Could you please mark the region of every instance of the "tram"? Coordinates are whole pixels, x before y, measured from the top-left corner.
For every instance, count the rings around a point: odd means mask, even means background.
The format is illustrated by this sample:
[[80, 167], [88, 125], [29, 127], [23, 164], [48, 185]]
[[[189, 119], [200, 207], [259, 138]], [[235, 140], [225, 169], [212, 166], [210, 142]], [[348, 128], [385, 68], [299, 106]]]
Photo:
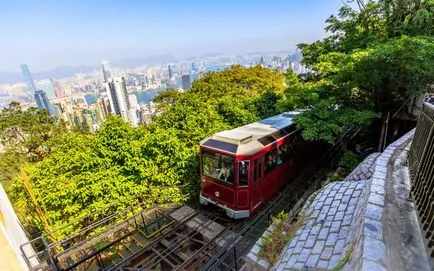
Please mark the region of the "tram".
[[300, 172], [304, 165], [312, 161], [317, 150], [314, 144], [308, 144], [302, 139], [300, 130], [296, 128], [292, 118], [301, 112], [294, 111], [280, 114], [263, 120], [230, 130], [219, 132], [200, 142], [201, 156], [200, 154], [201, 186], [200, 203], [204, 205], [212, 204], [224, 209], [229, 217], [236, 219], [246, 218], [255, 213], [287, 183], [295, 178]]

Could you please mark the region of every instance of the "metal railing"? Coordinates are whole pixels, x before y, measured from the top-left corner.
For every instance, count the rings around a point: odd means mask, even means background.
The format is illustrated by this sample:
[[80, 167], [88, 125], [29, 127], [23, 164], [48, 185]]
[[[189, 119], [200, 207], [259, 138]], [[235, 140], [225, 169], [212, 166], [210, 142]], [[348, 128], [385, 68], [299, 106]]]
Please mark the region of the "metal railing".
[[[81, 264], [88, 254], [95, 254], [95, 247], [99, 247], [97, 243], [108, 243], [113, 244], [119, 241], [119, 236], [125, 237], [138, 226], [138, 221], [142, 218], [141, 226], [145, 225], [149, 222], [151, 217], [159, 214], [163, 216], [169, 211], [179, 206], [180, 203], [185, 200], [186, 196], [182, 195], [174, 195], [173, 200], [175, 202], [181, 200], [179, 203], [170, 203], [172, 199], [167, 197], [168, 203], [155, 204], [151, 206], [143, 204], [128, 207], [121, 211], [117, 212], [105, 217], [99, 218], [104, 213], [99, 210], [84, 217], [75, 220], [50, 232], [40, 236], [26, 243], [22, 244], [20, 248], [26, 262], [30, 270], [68, 270], [71, 263], [71, 258], [69, 254], [74, 250], [74, 258], [78, 259], [76, 263], [72, 263], [72, 265]], [[76, 226], [85, 221], [98, 218], [96, 221], [82, 228], [78, 231], [60, 239], [52, 238], [59, 232], [70, 227]], [[63, 260], [65, 255], [68, 255], [67, 260], [69, 262], [65, 264]], [[27, 251], [31, 248], [33, 253]], [[114, 204], [108, 204], [109, 207]], [[105, 246], [103, 250], [109, 247]], [[183, 189], [182, 186], [177, 188]], [[80, 253], [80, 246], [82, 248]]]
[[419, 116], [415, 133], [410, 152], [408, 158], [410, 175], [412, 183], [411, 193], [414, 199], [419, 216], [422, 229], [427, 240], [428, 249], [428, 253], [430, 257], [434, 258], [434, 106], [428, 103], [424, 103], [423, 108]]

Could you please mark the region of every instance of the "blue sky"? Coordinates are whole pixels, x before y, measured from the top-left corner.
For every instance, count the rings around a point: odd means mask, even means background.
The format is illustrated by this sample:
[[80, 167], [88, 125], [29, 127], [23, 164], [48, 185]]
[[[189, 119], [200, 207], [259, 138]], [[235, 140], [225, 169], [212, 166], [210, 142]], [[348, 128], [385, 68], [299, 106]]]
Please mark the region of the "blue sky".
[[33, 71], [49, 70], [58, 66], [96, 65], [105, 59], [114, 61], [119, 59], [159, 54], [171, 54], [178, 57], [197, 56], [207, 53], [242, 53], [256, 51], [273, 51], [291, 49], [299, 42], [311, 42], [324, 36], [324, 21], [342, 5], [340, 0], [221, 0], [215, 1], [169, 0], [107, 1], [81, 0], [40, 0], [26, 1], [16, 0], [6, 1], [0, 0], [0, 71], [19, 71], [20, 64], [27, 63]]

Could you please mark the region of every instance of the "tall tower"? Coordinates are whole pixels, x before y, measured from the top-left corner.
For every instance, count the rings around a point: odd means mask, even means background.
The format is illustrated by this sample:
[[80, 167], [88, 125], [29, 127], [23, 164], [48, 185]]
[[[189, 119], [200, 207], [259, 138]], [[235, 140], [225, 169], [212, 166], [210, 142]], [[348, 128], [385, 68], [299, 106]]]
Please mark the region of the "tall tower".
[[191, 88], [191, 83], [190, 76], [189, 74], [186, 74], [182, 75], [182, 85], [184, 90], [186, 90], [190, 88]]
[[53, 83], [53, 80], [49, 79], [44, 79], [42, 80], [37, 80], [36, 83], [37, 87], [39, 90], [43, 90], [49, 99], [54, 98], [56, 97], [55, 90]]
[[265, 67], [265, 60], [263, 56], [262, 56], [260, 60], [259, 64], [261, 67]]
[[173, 72], [170, 65], [168, 65], [168, 69], [169, 81], [173, 76]]
[[111, 68], [108, 62], [109, 61], [102, 61], [102, 70], [104, 82], [107, 83], [108, 81], [112, 76]]
[[36, 92], [35, 90], [34, 97], [35, 98], [38, 108], [40, 109], [44, 109], [50, 111], [50, 104], [49, 106], [48, 98], [45, 92], [41, 90], [37, 90]]
[[65, 96], [65, 92], [62, 87], [57, 81], [55, 84], [54, 82], [54, 86], [55, 96], [58, 98], [63, 98]]
[[37, 89], [35, 84], [28, 67], [26, 64], [22, 64], [21, 67], [22, 72], [27, 86], [28, 87], [28, 91], [32, 94], [36, 92]]
[[111, 113], [121, 116], [126, 122], [131, 122], [130, 111], [131, 107], [128, 94], [124, 77], [117, 77], [119, 78], [109, 79], [106, 84], [106, 88], [108, 95], [110, 103]]

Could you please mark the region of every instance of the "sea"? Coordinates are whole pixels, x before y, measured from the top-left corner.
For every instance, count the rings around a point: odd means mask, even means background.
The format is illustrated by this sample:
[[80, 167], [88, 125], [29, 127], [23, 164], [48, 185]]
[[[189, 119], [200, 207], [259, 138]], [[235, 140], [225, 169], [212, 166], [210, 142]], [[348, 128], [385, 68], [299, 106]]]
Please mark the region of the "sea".
[[[161, 92], [165, 90], [164, 88], [161, 88], [157, 89], [142, 91], [137, 91], [129, 92], [130, 96], [131, 94], [136, 95], [138, 103], [141, 104], [147, 104], [157, 95]], [[88, 105], [91, 105], [96, 102], [97, 97], [95, 95], [89, 94], [85, 96], [86, 101]]]

